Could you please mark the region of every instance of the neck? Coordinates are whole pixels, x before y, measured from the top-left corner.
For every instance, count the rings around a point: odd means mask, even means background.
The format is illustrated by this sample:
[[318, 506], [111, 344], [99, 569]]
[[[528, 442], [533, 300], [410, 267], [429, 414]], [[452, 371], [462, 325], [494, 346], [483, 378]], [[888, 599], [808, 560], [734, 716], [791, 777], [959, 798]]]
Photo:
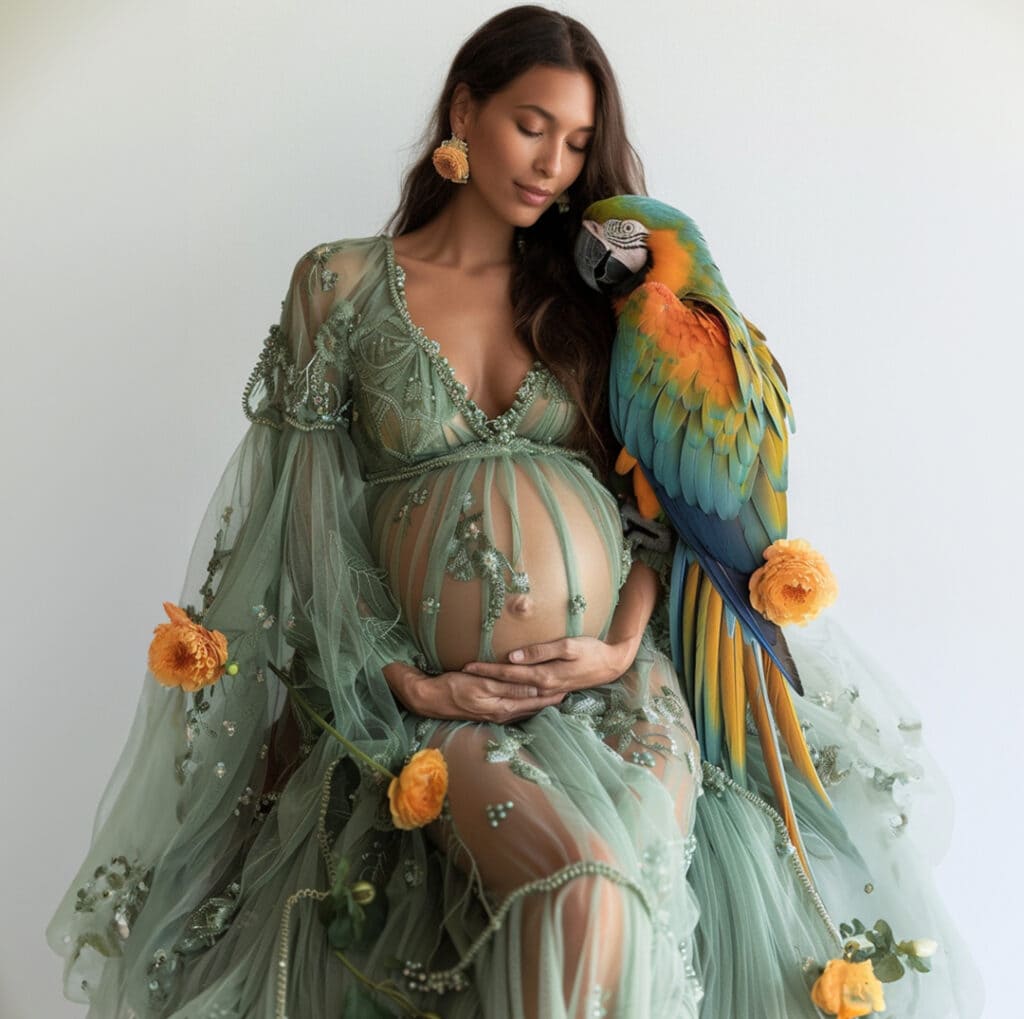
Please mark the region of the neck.
[[415, 243], [410, 246], [412, 256], [432, 263], [470, 273], [500, 266], [508, 266], [513, 259], [514, 226], [506, 220], [497, 217], [481, 198], [470, 182], [465, 185], [450, 185], [459, 188], [458, 192], [445, 208], [429, 222], [416, 231]]

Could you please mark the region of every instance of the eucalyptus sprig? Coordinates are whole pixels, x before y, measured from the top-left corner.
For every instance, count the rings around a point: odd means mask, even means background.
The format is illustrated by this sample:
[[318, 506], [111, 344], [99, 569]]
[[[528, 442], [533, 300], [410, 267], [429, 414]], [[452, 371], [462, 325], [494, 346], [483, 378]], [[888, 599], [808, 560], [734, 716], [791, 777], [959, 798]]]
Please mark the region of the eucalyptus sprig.
[[847, 939], [844, 948], [844, 958], [852, 962], [871, 961], [875, 976], [882, 982], [892, 982], [904, 976], [907, 966], [921, 973], [931, 972], [931, 966], [928, 958], [936, 951], [937, 943], [930, 939], [919, 939], [896, 941], [890, 926], [884, 919], [878, 919], [872, 928], [866, 928], [861, 920], [854, 918], [851, 923], [842, 923], [839, 928], [841, 936]]

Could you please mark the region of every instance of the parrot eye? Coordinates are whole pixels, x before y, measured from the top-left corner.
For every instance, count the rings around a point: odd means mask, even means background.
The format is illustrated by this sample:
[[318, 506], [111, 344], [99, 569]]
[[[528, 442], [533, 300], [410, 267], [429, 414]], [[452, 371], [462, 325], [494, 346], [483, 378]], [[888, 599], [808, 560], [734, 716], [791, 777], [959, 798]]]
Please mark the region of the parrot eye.
[[641, 245], [646, 234], [642, 224], [634, 220], [611, 220], [606, 225], [606, 235], [609, 239], [628, 246], [632, 246], [639, 242]]

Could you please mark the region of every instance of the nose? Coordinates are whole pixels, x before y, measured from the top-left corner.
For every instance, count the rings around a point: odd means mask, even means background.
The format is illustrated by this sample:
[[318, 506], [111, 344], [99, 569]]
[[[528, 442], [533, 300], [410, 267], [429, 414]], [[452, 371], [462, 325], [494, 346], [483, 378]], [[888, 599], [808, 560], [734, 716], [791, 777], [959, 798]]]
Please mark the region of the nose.
[[536, 164], [537, 170], [541, 175], [550, 178], [554, 178], [560, 173], [561, 159], [561, 144], [556, 140], [543, 149], [538, 156]]

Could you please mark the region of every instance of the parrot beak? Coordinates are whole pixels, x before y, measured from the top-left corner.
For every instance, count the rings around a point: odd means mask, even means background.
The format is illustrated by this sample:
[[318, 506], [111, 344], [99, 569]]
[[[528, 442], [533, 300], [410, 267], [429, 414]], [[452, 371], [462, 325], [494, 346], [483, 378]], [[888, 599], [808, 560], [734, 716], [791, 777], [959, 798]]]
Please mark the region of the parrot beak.
[[635, 271], [616, 258], [604, 237], [602, 226], [591, 220], [583, 220], [582, 228], [577, 236], [574, 251], [574, 260], [585, 283], [593, 289], [610, 296], [631, 292], [635, 285]]

